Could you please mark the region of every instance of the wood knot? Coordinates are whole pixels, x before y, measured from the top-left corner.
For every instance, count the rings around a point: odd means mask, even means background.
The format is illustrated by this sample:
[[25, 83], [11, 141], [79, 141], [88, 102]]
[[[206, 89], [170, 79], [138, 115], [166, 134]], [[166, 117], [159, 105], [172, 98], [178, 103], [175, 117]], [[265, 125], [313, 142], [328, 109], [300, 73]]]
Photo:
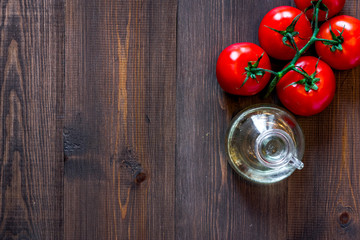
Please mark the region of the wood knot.
[[348, 229], [352, 223], [352, 214], [354, 214], [354, 211], [352, 207], [351, 206], [347, 206], [339, 205], [337, 208], [337, 215], [335, 215], [335, 216], [340, 228], [347, 231], [350, 229]]
[[138, 172], [140, 173], [136, 174], [135, 179], [135, 183], [138, 184], [139, 184], [145, 181], [147, 177], [146, 173], [142, 172]]
[[341, 213], [339, 217], [339, 222], [341, 227], [343, 228], [347, 227], [350, 223], [350, 214], [346, 211], [345, 211]]

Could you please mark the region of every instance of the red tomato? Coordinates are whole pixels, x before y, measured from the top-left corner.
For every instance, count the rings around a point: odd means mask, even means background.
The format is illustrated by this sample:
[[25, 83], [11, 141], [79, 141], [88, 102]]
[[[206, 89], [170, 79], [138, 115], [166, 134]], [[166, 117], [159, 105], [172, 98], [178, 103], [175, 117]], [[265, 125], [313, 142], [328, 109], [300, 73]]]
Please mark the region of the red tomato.
[[344, 31], [342, 35], [343, 39], [343, 43], [341, 45], [342, 50], [336, 49], [335, 51], [331, 51], [332, 46], [326, 45], [321, 41], [317, 41], [315, 44], [316, 51], [319, 56], [332, 67], [335, 69], [342, 70], [350, 69], [360, 65], [360, 20], [350, 16], [342, 15], [333, 18], [323, 24], [320, 28], [318, 33], [317, 38], [333, 40], [329, 28], [330, 24], [333, 32], [337, 37], [341, 34], [337, 31]]
[[245, 68], [248, 66], [248, 62], [255, 63], [262, 54], [264, 54], [259, 63], [258, 68], [271, 69], [270, 61], [268, 55], [264, 51], [264, 50], [254, 43], [249, 43], [245, 42], [243, 43], [237, 43], [229, 46], [222, 51], [217, 61], [216, 70], [216, 74], [218, 82], [223, 90], [231, 94], [240, 95], [253, 95], [261, 91], [267, 84], [270, 78], [270, 73], [266, 73], [262, 76], [258, 74], [255, 79], [249, 77], [243, 86], [243, 83], [247, 75]]
[[[272, 57], [282, 60], [289, 60], [293, 58], [296, 52], [294, 49], [288, 46], [283, 43], [283, 35], [269, 28], [272, 28], [281, 31], [285, 31], [295, 18], [300, 14], [302, 14], [298, 20], [293, 30], [294, 35], [294, 40], [299, 49], [305, 46], [308, 41], [312, 35], [313, 31], [312, 32], [311, 24], [305, 16], [299, 9], [289, 6], [281, 6], [273, 9], [265, 15], [260, 24], [258, 35], [260, 44], [263, 49]], [[287, 41], [287, 44], [291, 45], [289, 41]], [[295, 35], [297, 31], [299, 34]]]
[[[327, 19], [329, 19], [333, 16], [340, 12], [344, 6], [345, 2], [345, 0], [322, 0], [322, 4], [326, 6], [328, 10], [328, 14]], [[313, 0], [295, 0], [296, 7], [303, 11], [312, 5]], [[326, 11], [320, 10], [319, 9], [318, 20], [322, 21], [326, 20]], [[312, 19], [313, 15], [313, 9], [308, 9], [310, 10], [306, 11], [306, 16], [310, 19]]]
[[[316, 65], [318, 61], [318, 64], [315, 75], [316, 81], [306, 81], [303, 75], [294, 71], [290, 71], [281, 78], [276, 87], [278, 97], [284, 106], [296, 115], [308, 116], [316, 114], [324, 110], [330, 103], [334, 97], [336, 85], [334, 73], [330, 67], [326, 63], [311, 56], [306, 56], [299, 58], [295, 65], [302, 68], [309, 76], [314, 75]], [[298, 82], [302, 80], [302, 83]]]

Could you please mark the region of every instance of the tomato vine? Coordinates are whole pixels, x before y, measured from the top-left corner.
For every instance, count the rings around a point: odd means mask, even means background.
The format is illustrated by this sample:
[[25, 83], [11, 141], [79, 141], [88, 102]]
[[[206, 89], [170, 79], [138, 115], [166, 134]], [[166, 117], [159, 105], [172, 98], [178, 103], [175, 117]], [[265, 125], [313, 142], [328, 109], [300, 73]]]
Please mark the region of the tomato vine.
[[[302, 71], [298, 71], [298, 69], [294, 66], [297, 61], [306, 50], [313, 44], [317, 41], [322, 41], [327, 43], [328, 44], [338, 45], [339, 44], [339, 40], [334, 40], [320, 39], [316, 37], [319, 31], [318, 20], [318, 18], [319, 10], [322, 5], [322, 0], [318, 0], [320, 1], [317, 1], [313, 8], [314, 13], [313, 18], [314, 28], [313, 33], [311, 37], [304, 47], [300, 48], [299, 50], [294, 42], [292, 42], [292, 45], [295, 45], [296, 54], [289, 64], [279, 72], [275, 72], [271, 71], [271, 73], [276, 76], [270, 81], [265, 96], [266, 99], [274, 89], [277, 84], [283, 76], [287, 73], [292, 70], [296, 71], [301, 74], [304, 75], [305, 78], [309, 78], [309, 75], [308, 75]], [[311, 76], [314, 77], [316, 76]]]

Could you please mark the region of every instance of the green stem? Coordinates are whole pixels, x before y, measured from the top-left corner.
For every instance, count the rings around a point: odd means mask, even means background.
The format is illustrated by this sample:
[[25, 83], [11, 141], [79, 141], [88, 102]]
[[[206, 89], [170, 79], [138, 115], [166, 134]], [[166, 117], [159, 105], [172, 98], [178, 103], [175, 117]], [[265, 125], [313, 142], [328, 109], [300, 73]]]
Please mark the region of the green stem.
[[268, 72], [274, 75], [278, 75], [278, 72], [273, 71], [268, 69], [260, 68], [256, 68], [257, 70], [261, 70], [267, 72]]
[[315, 17], [315, 24], [313, 34], [310, 39], [304, 47], [297, 51], [294, 57], [290, 63], [290, 64], [280, 71], [275, 74], [275, 76], [271, 81], [268, 88], [266, 95], [263, 97], [267, 98], [274, 89], [276, 85], [283, 76], [287, 73], [292, 70], [296, 71], [295, 64], [297, 61], [301, 56], [315, 41], [320, 41], [316, 37], [319, 31], [318, 23], [318, 19], [319, 7], [322, 0], [319, 0], [316, 5], [313, 13]]
[[302, 75], [306, 78], [310, 78], [310, 76], [305, 72], [301, 71], [295, 67], [293, 68], [295, 69], [291, 69], [294, 71]]
[[315, 41], [320, 41], [325, 42], [331, 44], [337, 44], [340, 42], [333, 40], [319, 38], [315, 38]]

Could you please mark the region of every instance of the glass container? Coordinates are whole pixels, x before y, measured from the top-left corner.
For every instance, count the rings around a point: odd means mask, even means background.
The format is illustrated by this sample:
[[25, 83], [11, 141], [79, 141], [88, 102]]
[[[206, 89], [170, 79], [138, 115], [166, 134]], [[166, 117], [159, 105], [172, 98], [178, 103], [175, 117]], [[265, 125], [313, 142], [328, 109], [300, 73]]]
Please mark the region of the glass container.
[[295, 169], [302, 169], [304, 165], [301, 160], [303, 156], [305, 144], [303, 134], [300, 127], [293, 116], [283, 109], [271, 104], [263, 104], [261, 105], [255, 105], [246, 109], [237, 114], [232, 121], [226, 136], [226, 149], [229, 163], [238, 174], [250, 181], [260, 183], [274, 183], [282, 180], [291, 175]]

